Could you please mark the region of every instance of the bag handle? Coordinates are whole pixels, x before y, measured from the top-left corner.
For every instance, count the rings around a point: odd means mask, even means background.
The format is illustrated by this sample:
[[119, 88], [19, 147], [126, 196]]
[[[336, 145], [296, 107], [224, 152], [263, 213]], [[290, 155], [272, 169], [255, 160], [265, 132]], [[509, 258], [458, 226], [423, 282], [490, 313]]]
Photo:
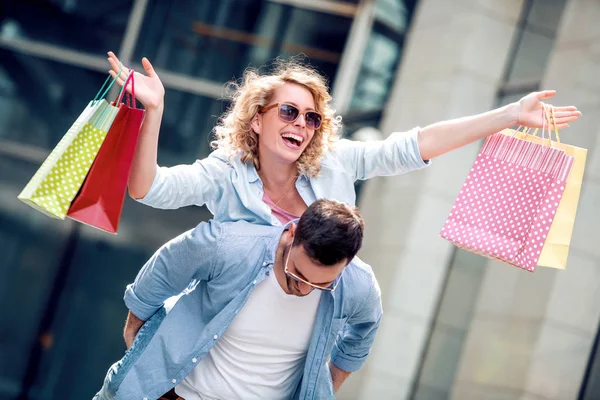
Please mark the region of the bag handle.
[[135, 96], [134, 75], [134, 70], [130, 68], [130, 71], [124, 84], [122, 87], [118, 97], [116, 101], [115, 100], [115, 105], [120, 104], [123, 99], [123, 96], [125, 96], [126, 90], [127, 85], [131, 82], [132, 89], [130, 97], [127, 97], [127, 106], [135, 108], [136, 104]]
[[[120, 63], [119, 72], [115, 75], [114, 79], [109, 75], [100, 89], [96, 95], [93, 100], [94, 103], [102, 99], [103, 99], [119, 77], [123, 67], [122, 63]], [[101, 93], [105, 87], [109, 82], [111, 83], [106, 88], [102, 94]], [[111, 81], [112, 78], [112, 82], [109, 81]]]
[[[512, 137], [516, 137], [522, 139], [523, 139], [528, 135], [536, 136], [537, 138], [537, 133], [539, 130], [539, 128], [536, 128], [531, 134], [530, 131], [532, 129], [521, 125], [519, 125], [516, 130], [513, 131]], [[545, 139], [546, 124], [546, 120], [543, 121], [542, 132], [542, 145], [544, 145]], [[552, 144], [551, 137], [549, 137], [548, 147], [551, 147]], [[521, 134], [521, 136], [517, 136], [517, 134]], [[521, 128], [525, 128], [522, 130], [521, 132]]]
[[[556, 125], [555, 110], [553, 106], [542, 103], [542, 105], [544, 108], [544, 115], [549, 125], [553, 127], [555, 134], [557, 143], [560, 143], [560, 139], [558, 129]], [[550, 111], [549, 113], [545, 107], [549, 107]]]
[[[132, 79], [133, 70], [131, 69], [125, 83], [121, 89], [118, 99], [120, 101], [116, 101], [107, 106], [102, 110], [100, 114], [96, 115], [96, 118], [93, 119], [93, 123], [96, 124], [100, 124], [104, 123], [104, 122], [110, 113], [111, 107], [109, 106], [115, 107], [119, 105], [123, 91], [126, 85], [130, 78]], [[109, 88], [107, 90], [111, 88], [109, 86]]]
[[[549, 137], [549, 147], [553, 146], [552, 145], [552, 131], [554, 131], [556, 138], [556, 142], [560, 144], [560, 139], [557, 126], [556, 128], [554, 107], [552, 105], [546, 104], [542, 102], [542, 117], [543, 121], [542, 132], [542, 144], [545, 140], [545, 133], [546, 127], [548, 127]], [[532, 134], [533, 136], [537, 136], [537, 132], [540, 130], [537, 127]], [[549, 107], [550, 111], [547, 111]]]

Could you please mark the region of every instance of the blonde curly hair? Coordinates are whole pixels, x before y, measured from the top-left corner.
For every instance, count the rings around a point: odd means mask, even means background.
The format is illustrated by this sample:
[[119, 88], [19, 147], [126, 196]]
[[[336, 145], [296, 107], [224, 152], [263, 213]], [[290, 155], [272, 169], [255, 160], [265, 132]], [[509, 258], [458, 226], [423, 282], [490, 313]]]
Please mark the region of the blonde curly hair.
[[261, 170], [258, 155], [258, 136], [251, 127], [252, 120], [262, 107], [269, 105], [276, 89], [287, 83], [299, 84], [309, 90], [313, 96], [316, 109], [322, 116], [322, 123], [319, 129], [315, 131], [311, 141], [296, 162], [298, 173], [313, 177], [318, 176], [320, 169], [320, 162], [325, 152], [330, 150], [333, 144], [338, 138], [338, 132], [341, 132], [341, 117], [336, 117], [335, 112], [330, 103], [331, 99], [325, 78], [313, 68], [295, 59], [285, 61], [276, 59], [274, 71], [270, 74], [260, 75], [256, 69], [246, 69], [240, 84], [236, 82], [231, 82], [227, 85], [232, 89], [231, 104], [228, 110], [222, 115], [214, 129], [216, 139], [210, 143], [213, 148], [225, 149], [233, 157], [241, 153], [241, 161], [245, 163], [252, 162], [257, 170]]

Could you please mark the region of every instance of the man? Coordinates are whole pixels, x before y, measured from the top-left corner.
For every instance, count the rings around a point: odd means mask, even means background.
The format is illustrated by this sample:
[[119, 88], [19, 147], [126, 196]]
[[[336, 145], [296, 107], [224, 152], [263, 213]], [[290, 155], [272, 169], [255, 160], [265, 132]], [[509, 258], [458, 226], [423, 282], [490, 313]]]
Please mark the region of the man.
[[[370, 267], [355, 257], [362, 244], [364, 224], [356, 209], [338, 201], [320, 200], [311, 205], [297, 222], [291, 222], [284, 227], [264, 226], [240, 222], [229, 223], [207, 222], [169, 242], [156, 252], [126, 289], [125, 302], [129, 310], [124, 334], [128, 350], [123, 358], [112, 366], [96, 399], [156, 399], [166, 392], [165, 398], [204, 399], [315, 399], [334, 398], [334, 393], [350, 373], [359, 369], [367, 358], [382, 315], [379, 287]], [[166, 299], [182, 294], [168, 314], [164, 306]]]

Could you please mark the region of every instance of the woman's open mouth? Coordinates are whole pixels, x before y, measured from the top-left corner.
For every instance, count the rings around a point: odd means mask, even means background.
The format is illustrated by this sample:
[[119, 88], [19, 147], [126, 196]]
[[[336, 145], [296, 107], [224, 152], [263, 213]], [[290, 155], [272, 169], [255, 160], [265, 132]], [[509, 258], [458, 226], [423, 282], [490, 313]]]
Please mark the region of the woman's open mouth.
[[284, 133], [281, 135], [282, 139], [287, 146], [293, 149], [297, 149], [300, 148], [304, 140], [305, 139], [301, 136], [296, 134], [290, 133]]

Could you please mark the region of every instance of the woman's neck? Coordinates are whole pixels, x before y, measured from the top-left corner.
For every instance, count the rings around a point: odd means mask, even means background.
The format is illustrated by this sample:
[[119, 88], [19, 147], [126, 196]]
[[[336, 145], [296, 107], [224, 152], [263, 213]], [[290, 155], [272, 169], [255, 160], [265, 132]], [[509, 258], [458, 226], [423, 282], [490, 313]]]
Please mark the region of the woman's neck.
[[260, 159], [260, 167], [259, 174], [264, 184], [270, 187], [276, 187], [287, 184], [298, 175], [297, 168], [295, 163], [284, 163], [271, 161], [264, 159]]

